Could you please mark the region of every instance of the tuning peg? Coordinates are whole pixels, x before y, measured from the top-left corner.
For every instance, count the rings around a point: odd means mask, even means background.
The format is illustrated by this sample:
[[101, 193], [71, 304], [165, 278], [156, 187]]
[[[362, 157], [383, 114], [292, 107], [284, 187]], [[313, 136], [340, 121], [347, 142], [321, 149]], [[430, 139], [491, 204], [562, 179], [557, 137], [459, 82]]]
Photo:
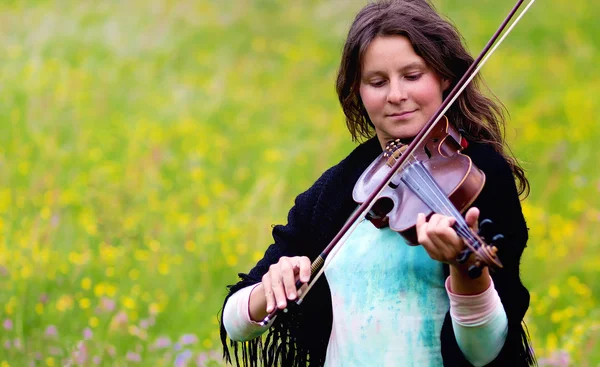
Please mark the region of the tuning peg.
[[468, 260], [470, 256], [473, 252], [469, 249], [467, 248], [463, 250], [462, 250], [460, 254], [458, 255], [456, 259], [458, 263], [464, 263]]
[[493, 236], [490, 244], [494, 245], [496, 247], [501, 247], [505, 237], [501, 234], [496, 234], [498, 235]]
[[480, 277], [482, 273], [482, 269], [481, 264], [478, 260], [474, 265], [469, 266], [468, 270], [468, 274], [471, 279], [475, 279]]
[[491, 235], [492, 228], [493, 226], [493, 222], [489, 219], [484, 219], [479, 223], [479, 227], [478, 234], [481, 237], [485, 239]]

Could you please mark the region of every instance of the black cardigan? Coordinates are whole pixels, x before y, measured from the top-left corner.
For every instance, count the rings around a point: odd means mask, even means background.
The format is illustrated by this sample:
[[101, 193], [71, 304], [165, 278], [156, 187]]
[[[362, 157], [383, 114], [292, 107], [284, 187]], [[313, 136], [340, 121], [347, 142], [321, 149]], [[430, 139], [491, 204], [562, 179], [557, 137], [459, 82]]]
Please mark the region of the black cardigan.
[[[521, 282], [519, 274], [520, 259], [528, 238], [528, 230], [523, 216], [515, 183], [510, 167], [503, 157], [488, 145], [471, 142], [463, 153], [471, 157], [474, 164], [485, 172], [486, 178], [485, 186], [473, 205], [480, 209], [480, 219], [492, 219], [495, 231], [505, 236], [504, 246], [499, 246], [498, 254], [505, 268], [491, 275], [506, 312], [508, 320], [508, 336], [500, 354], [489, 366], [529, 366], [535, 363], [527, 332], [522, 321], [529, 305], [529, 293]], [[377, 139], [373, 138], [359, 146], [347, 157], [338, 164], [328, 170], [305, 192], [299, 195], [288, 215], [288, 224], [273, 226], [274, 243], [266, 251], [265, 255], [248, 274], [239, 273], [241, 279], [237, 284], [229, 286], [229, 293], [226, 298], [240, 289], [259, 282], [271, 264], [276, 263], [281, 256], [307, 256], [313, 261], [338, 232], [357, 205], [352, 199], [352, 191], [355, 183], [366, 168], [382, 151]], [[290, 302], [288, 314], [279, 314], [265, 338], [259, 338], [246, 342], [230, 342], [236, 364], [246, 366], [323, 366], [332, 324], [332, 308], [329, 288], [325, 277], [321, 277], [299, 307]], [[448, 310], [441, 332], [441, 348], [444, 366], [471, 366], [458, 347]], [[224, 350], [224, 359], [231, 363], [231, 355], [227, 343], [227, 335], [221, 321], [221, 338]], [[445, 276], [449, 275], [448, 265], [444, 265]]]

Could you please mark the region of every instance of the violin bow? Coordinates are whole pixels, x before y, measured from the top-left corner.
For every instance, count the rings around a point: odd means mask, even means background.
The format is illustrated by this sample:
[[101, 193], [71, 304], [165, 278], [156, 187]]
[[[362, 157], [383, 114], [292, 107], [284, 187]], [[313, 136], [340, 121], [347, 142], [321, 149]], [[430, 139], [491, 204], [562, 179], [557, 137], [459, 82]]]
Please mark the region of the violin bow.
[[[463, 75], [440, 106], [407, 147], [405, 152], [400, 156], [381, 182], [377, 185], [375, 189], [350, 217], [339, 232], [311, 265], [311, 274], [312, 278], [305, 291], [299, 292], [296, 302], [299, 306], [305, 297], [323, 273], [327, 265], [339, 250], [340, 246], [333, 252], [332, 251], [344, 237], [352, 232], [372, 208], [378, 197], [407, 159], [415, 151], [417, 146], [421, 144], [427, 134], [433, 129], [435, 124], [446, 112], [464, 90], [503, 41], [533, 4], [536, 0], [530, 0], [514, 21], [503, 34], [504, 30], [525, 0], [518, 0], [507, 16], [480, 53]], [[280, 310], [276, 308], [259, 323], [265, 327]], [[295, 285], [298, 290], [302, 284], [299, 280]]]

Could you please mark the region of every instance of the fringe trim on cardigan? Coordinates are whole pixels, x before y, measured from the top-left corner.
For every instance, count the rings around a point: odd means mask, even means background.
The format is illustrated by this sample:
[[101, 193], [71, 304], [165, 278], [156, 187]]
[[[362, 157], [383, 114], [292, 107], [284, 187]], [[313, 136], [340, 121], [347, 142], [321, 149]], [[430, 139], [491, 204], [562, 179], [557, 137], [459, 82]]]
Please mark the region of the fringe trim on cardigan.
[[[230, 340], [222, 323], [223, 315], [221, 311], [220, 334], [223, 350], [223, 358], [228, 364], [234, 361], [237, 367], [255, 367], [262, 366], [271, 367], [278, 366], [301, 367], [308, 366], [310, 351], [305, 347], [307, 340], [298, 340], [298, 335], [304, 335], [300, 330], [303, 324], [303, 315], [300, 307], [291, 302], [288, 307], [288, 312], [284, 314], [279, 314], [265, 336], [258, 337], [252, 340], [241, 342]], [[238, 283], [229, 287], [229, 293], [222, 308], [232, 294], [243, 288], [256, 284], [258, 281], [245, 274], [238, 274], [243, 279]], [[320, 358], [310, 358], [310, 362], [317, 362], [313, 365], [319, 366], [324, 363], [324, 356]]]
[[538, 366], [537, 360], [534, 349], [533, 349], [531, 340], [529, 332], [527, 326], [523, 320], [522, 325], [520, 332], [522, 341], [523, 351], [523, 355], [524, 359], [528, 366]]

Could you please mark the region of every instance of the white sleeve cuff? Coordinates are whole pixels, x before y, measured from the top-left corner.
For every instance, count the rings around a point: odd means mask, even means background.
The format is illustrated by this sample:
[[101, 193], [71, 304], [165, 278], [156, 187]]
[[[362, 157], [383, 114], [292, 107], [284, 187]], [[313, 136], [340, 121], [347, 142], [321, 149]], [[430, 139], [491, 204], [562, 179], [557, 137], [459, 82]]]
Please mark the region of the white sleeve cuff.
[[458, 323], [464, 326], [479, 326], [487, 324], [494, 316], [497, 312], [499, 308], [503, 310], [503, 306], [496, 290], [492, 279], [490, 279], [490, 286], [483, 293], [472, 295], [461, 295], [453, 293], [450, 286], [450, 277], [447, 277], [445, 284], [450, 301], [450, 313], [453, 320]]
[[272, 324], [274, 319], [269, 322], [266, 326], [262, 326], [250, 318], [249, 305], [251, 293], [260, 283], [243, 288], [232, 295], [231, 295], [226, 303], [223, 313], [223, 323], [228, 335], [232, 340], [239, 341], [245, 341], [253, 339], [266, 331]]

